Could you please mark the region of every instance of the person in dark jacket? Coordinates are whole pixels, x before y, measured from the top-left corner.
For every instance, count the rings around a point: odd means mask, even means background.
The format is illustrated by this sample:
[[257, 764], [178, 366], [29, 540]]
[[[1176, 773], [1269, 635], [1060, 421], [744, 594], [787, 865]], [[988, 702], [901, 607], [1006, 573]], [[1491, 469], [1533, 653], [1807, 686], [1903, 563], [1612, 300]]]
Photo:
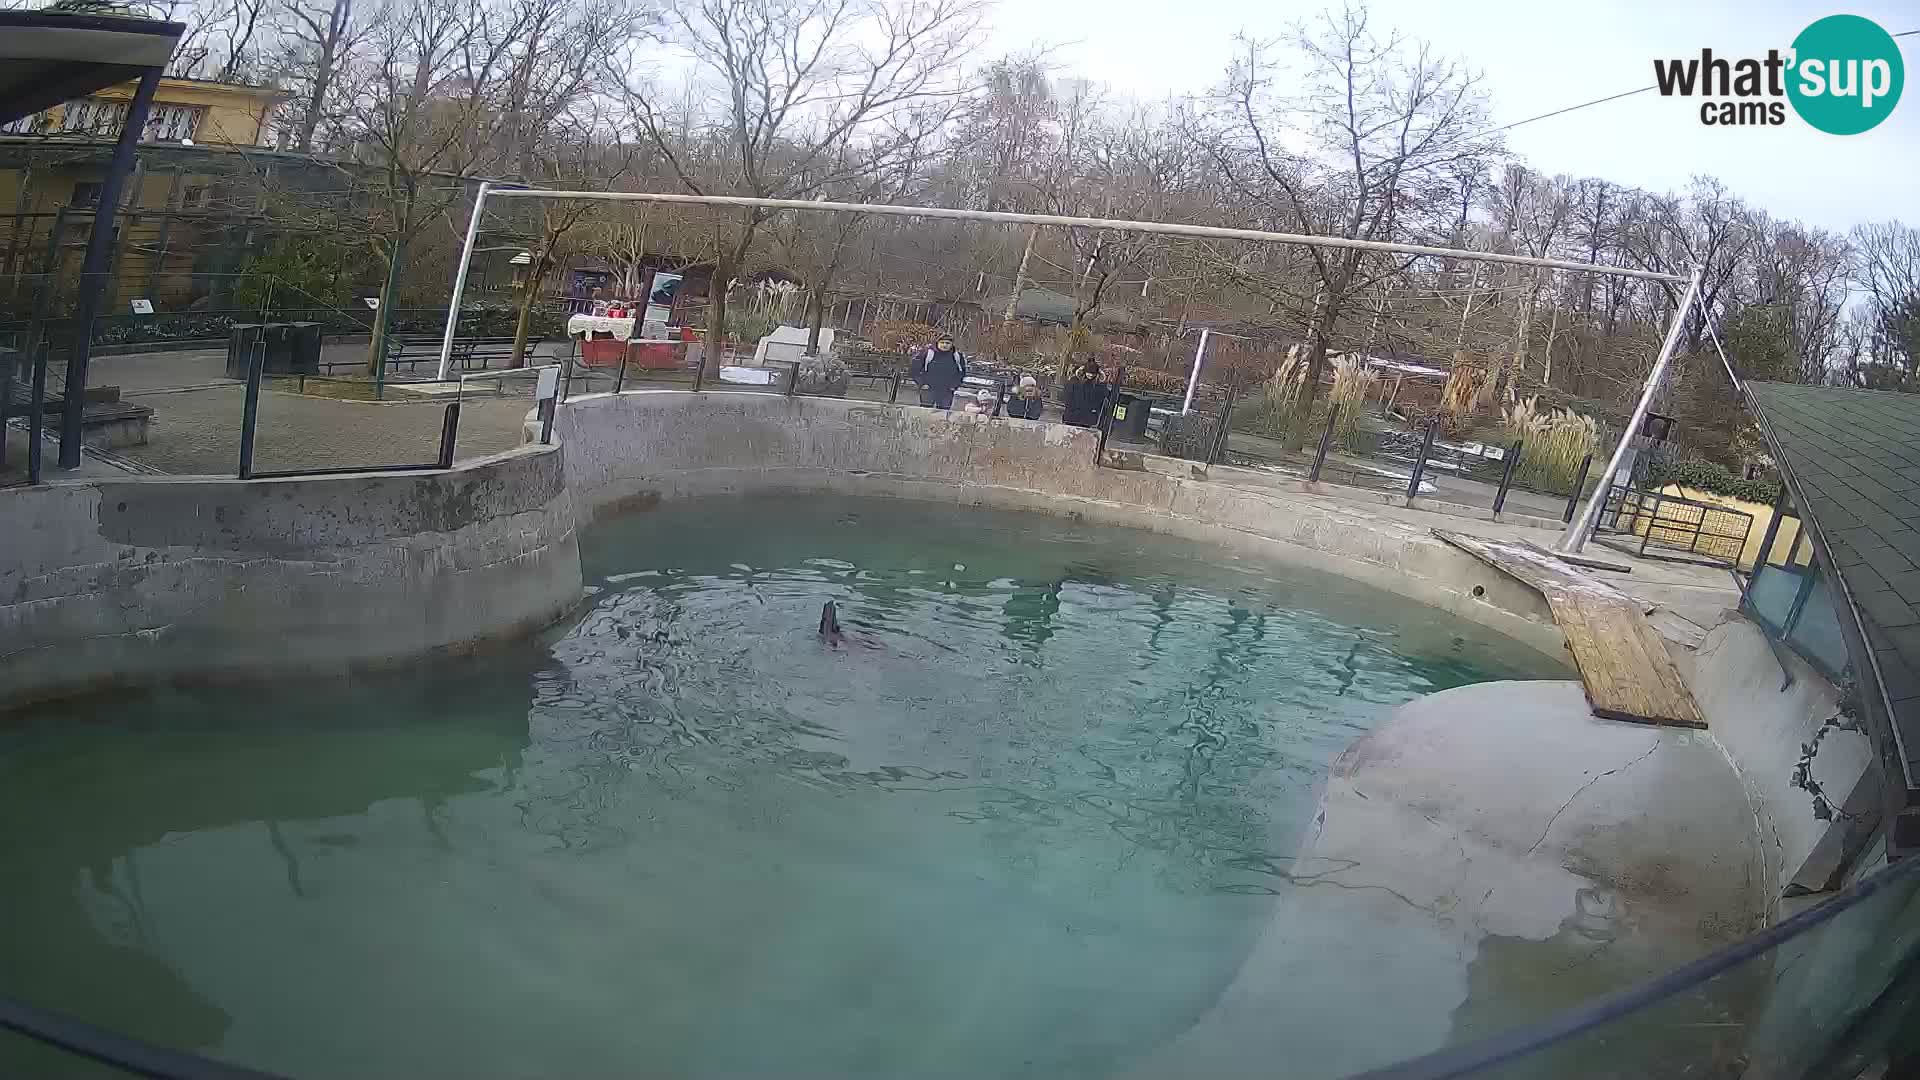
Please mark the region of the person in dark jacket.
[[1090, 357], [1070, 379], [1064, 394], [1063, 421], [1068, 424], [1085, 427], [1096, 426], [1109, 389], [1103, 378], [1098, 360]]
[[910, 371], [910, 380], [921, 387], [921, 404], [936, 408], [951, 409], [955, 390], [961, 385], [966, 375], [966, 363], [963, 355], [958, 352], [950, 335], [942, 334], [933, 346], [915, 358]]
[[1045, 405], [1037, 380], [1032, 375], [1023, 375], [1020, 379], [1014, 394], [1005, 404], [1008, 417], [1038, 420], [1042, 418]]

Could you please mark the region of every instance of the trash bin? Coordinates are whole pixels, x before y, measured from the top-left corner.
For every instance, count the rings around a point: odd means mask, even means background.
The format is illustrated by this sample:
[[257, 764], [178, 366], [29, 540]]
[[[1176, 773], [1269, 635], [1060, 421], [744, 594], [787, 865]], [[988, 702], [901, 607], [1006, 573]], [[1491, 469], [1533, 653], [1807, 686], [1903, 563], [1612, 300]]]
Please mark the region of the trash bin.
[[273, 374], [320, 374], [321, 324], [312, 321], [256, 324], [234, 324], [230, 331], [226, 364], [227, 378], [246, 380], [250, 359], [256, 345], [265, 345], [265, 372]]
[[1146, 441], [1148, 422], [1151, 410], [1151, 400], [1122, 390], [1117, 396], [1112, 406], [1112, 415], [1108, 438], [1128, 441]]

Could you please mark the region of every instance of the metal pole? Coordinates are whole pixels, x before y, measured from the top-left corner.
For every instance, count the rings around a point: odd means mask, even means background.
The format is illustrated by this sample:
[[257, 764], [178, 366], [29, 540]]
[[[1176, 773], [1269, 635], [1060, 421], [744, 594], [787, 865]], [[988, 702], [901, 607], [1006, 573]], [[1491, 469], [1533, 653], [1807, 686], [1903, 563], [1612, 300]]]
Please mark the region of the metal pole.
[[456, 334], [458, 315], [484, 206], [490, 191], [490, 182], [482, 181], [478, 187], [455, 276], [448, 315], [439, 357], [438, 380], [445, 381], [449, 375], [452, 345]]
[[243, 480], [252, 479], [259, 394], [266, 357], [266, 343], [262, 340], [255, 343], [249, 363], [243, 407], [243, 413], [239, 452], [238, 477]]
[[1317, 484], [1320, 480], [1324, 463], [1329, 451], [1340, 410], [1339, 405], [1330, 403], [1328, 421], [1319, 444], [1309, 478], [1309, 483]]
[[1225, 400], [1216, 427], [1215, 436], [1205, 462], [1209, 466], [1217, 462], [1226, 448], [1229, 436], [1230, 423], [1239, 389], [1229, 381]]
[[453, 466], [457, 437], [457, 432], [461, 407], [460, 402], [457, 400], [447, 405], [444, 415], [439, 460], [439, 468], [449, 469]]
[[1190, 412], [1210, 334], [1210, 328], [1203, 327], [1192, 365], [1181, 412], [1183, 416]]
[[1497, 516], [1502, 512], [1519, 459], [1523, 444], [1521, 440], [1515, 440], [1507, 451], [1503, 472], [1492, 508], [1493, 514]]
[[[1563, 520], [1571, 523], [1594, 458], [1590, 452], [1583, 460], [1570, 496]], [[1596, 498], [1602, 493], [1596, 491]]]
[[1406, 497], [1410, 506], [1418, 493], [1418, 489], [1423, 476], [1425, 466], [1433, 444], [1439, 421], [1438, 416], [1429, 419], [1420, 450], [1412, 471]]
[[884, 204], [661, 193], [511, 188], [492, 191], [493, 198], [512, 197], [652, 202], [763, 208], [812, 212], [856, 213], [898, 217], [982, 221], [1265, 242], [1432, 256], [1459, 260], [1555, 268], [1651, 280], [1680, 282], [1686, 279], [1676, 275], [1597, 264], [1356, 239], [1175, 223]]
[[900, 383], [900, 375], [897, 371], [890, 377], [890, 388], [888, 400], [889, 404], [897, 403], [897, 396]]
[[106, 271], [114, 237], [117, 210], [126, 179], [134, 163], [136, 147], [144, 128], [161, 74], [159, 67], [145, 69], [128, 108], [100, 191], [82, 267], [75, 313], [74, 343], [67, 364], [61, 425], [59, 463], [63, 469], [77, 468], [81, 462], [81, 442], [92, 326], [106, 282]]
[[617, 395], [622, 391], [631, 347], [631, 342], [622, 347], [620, 364], [618, 369], [613, 393]]
[[1664, 378], [1668, 366], [1677, 347], [1686, 321], [1699, 295], [1703, 268], [1696, 267], [1690, 279], [1687, 290], [1679, 304], [1655, 364], [1647, 379], [1643, 392], [1600, 478], [1600, 483], [1575, 522], [1571, 523], [1557, 547], [1561, 552], [1571, 554], [1581, 551], [1596, 525], [1600, 510], [1632, 440], [1639, 431]]
[[[39, 447], [44, 427], [45, 358], [42, 340], [43, 326], [51, 301], [60, 241], [63, 236], [69, 207], [62, 206], [56, 210], [52, 230], [49, 236], [23, 352], [29, 369], [30, 392], [29, 437], [30, 481], [37, 483], [39, 478]], [[5, 462], [4, 439], [0, 437], [0, 465]], [[10, 387], [6, 392], [10, 399]]]
[[991, 415], [994, 419], [1001, 417], [1007, 394], [1007, 383], [1003, 380], [996, 380], [997, 392], [995, 407]]
[[56, 211], [53, 232], [49, 235], [40, 288], [36, 295], [35, 307], [27, 338], [28, 360], [31, 367], [29, 402], [29, 441], [28, 445], [29, 483], [40, 483], [42, 464], [47, 369], [51, 359], [42, 339], [42, 330], [56, 276], [59, 243], [63, 236], [69, 208], [64, 206]]
[[799, 367], [799, 363], [794, 363], [789, 370], [789, 376], [785, 396], [791, 397], [795, 395], [797, 387], [797, 376]]

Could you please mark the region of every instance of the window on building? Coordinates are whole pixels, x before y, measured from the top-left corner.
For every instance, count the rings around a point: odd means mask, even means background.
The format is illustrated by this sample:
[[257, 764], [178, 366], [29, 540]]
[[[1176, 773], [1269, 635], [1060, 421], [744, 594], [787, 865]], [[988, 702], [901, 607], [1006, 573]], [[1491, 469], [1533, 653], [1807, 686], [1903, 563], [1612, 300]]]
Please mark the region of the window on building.
[[1790, 508], [1783, 513], [1769, 550], [1760, 553], [1742, 599], [1742, 610], [1755, 619], [1770, 636], [1786, 644], [1829, 677], [1840, 678], [1850, 662], [1836, 606], [1839, 601], [1826, 568], [1820, 564], [1800, 520]]
[[[109, 138], [118, 136], [128, 108], [128, 102], [93, 98], [86, 98], [68, 102], [63, 107], [59, 132], [67, 134], [83, 134]], [[142, 137], [145, 142], [179, 141], [196, 138], [206, 106], [156, 103], [151, 106]]]
[[194, 210], [206, 208], [208, 188], [203, 185], [188, 186], [184, 191], [181, 203], [181, 210]]
[[181, 141], [195, 138], [206, 107], [194, 105], [156, 104], [152, 107], [142, 138], [146, 142]]
[[81, 181], [75, 183], [69, 202], [69, 206], [87, 208], [96, 207], [99, 202], [102, 184], [97, 181]]

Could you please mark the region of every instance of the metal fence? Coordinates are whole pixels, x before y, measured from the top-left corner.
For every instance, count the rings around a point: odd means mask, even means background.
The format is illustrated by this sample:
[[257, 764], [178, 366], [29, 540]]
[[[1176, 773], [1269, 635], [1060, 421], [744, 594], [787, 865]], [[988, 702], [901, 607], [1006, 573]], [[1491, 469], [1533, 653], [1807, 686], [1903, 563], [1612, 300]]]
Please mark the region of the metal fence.
[[1740, 510], [1658, 492], [1616, 485], [1609, 493], [1596, 529], [1596, 538], [1610, 546], [1643, 556], [1679, 559], [1737, 568], [1753, 530], [1754, 516]]

